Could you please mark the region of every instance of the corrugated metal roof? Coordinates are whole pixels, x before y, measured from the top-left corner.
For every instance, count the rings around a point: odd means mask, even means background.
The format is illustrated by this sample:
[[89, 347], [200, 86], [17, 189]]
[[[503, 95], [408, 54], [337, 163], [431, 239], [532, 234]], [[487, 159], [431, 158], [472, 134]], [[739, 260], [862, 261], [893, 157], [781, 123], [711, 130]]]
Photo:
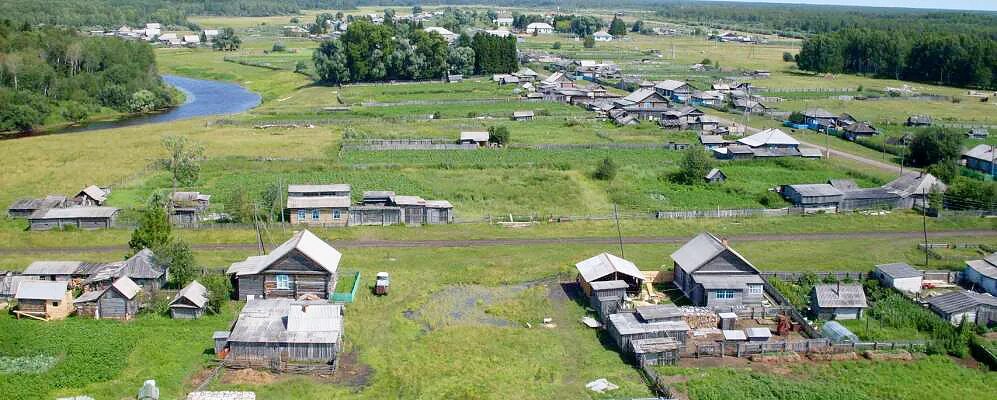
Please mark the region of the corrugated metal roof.
[[18, 299], [43, 300], [51, 300], [55, 301], [60, 300], [65, 296], [68, 286], [68, 281], [52, 281], [30, 280], [25, 280], [20, 283], [16, 291], [15, 298]]
[[611, 274], [615, 272], [620, 273], [643, 280], [644, 276], [636, 266], [636, 265], [629, 261], [608, 253], [601, 253], [601, 254], [577, 263], [576, 267], [584, 279], [588, 282], [592, 282]]
[[[228, 342], [273, 343], [337, 343], [342, 331], [342, 306], [324, 301], [298, 301], [290, 299], [257, 299], [248, 302], [241, 312], [228, 338]], [[306, 310], [302, 311], [303, 306]]]
[[673, 91], [682, 87], [683, 86], [687, 85], [687, 83], [682, 81], [672, 80], [664, 80], [656, 83], [654, 87], [658, 89]]
[[311, 196], [307, 197], [287, 197], [287, 209], [324, 208], [346, 208], [350, 206], [351, 201], [350, 197], [344, 196]]
[[797, 184], [793, 185], [787, 185], [802, 196], [807, 197], [819, 197], [840, 196], [844, 196], [843, 192], [828, 184]]
[[863, 287], [861, 284], [839, 284], [819, 284], [814, 286], [813, 290], [816, 294], [817, 302], [818, 306], [824, 308], [864, 308], [868, 307]]
[[923, 273], [906, 263], [891, 263], [887, 264], [876, 265], [876, 270], [883, 274], [895, 279], [922, 277]]
[[293, 185], [288, 185], [288, 193], [312, 193], [335, 192], [346, 192], [351, 191], [351, 186], [348, 184], [322, 184], [318, 185], [304, 184], [297, 184]]
[[182, 307], [187, 306], [184, 304], [175, 304], [180, 300], [185, 298], [198, 308], [202, 308], [206, 305], [208, 301], [207, 297], [208, 293], [206, 288], [202, 284], [195, 280], [194, 280], [179, 291], [170, 303], [171, 307], [175, 305]]
[[111, 286], [121, 294], [128, 299], [132, 299], [141, 291], [141, 287], [136, 284], [136, 283], [126, 276], [122, 276], [113, 282]]
[[970, 310], [982, 305], [986, 305], [992, 307], [997, 307], [997, 298], [984, 294], [967, 291], [956, 291], [929, 298], [926, 302], [935, 310], [947, 314], [955, 313]]
[[737, 140], [741, 143], [753, 147], [757, 147], [769, 145], [788, 145], [799, 146], [800, 142], [794, 138], [779, 129], [771, 128], [762, 131], [747, 137]]
[[83, 263], [79, 261], [35, 261], [30, 264], [23, 272], [24, 275], [72, 275], [77, 273]]
[[997, 267], [986, 260], [970, 260], [966, 262], [968, 268], [970, 268], [976, 271], [980, 274], [986, 277], [993, 279], [997, 279]]
[[64, 219], [87, 218], [112, 218], [120, 209], [112, 207], [72, 207], [70, 208], [55, 208], [40, 210], [31, 215], [29, 219], [37, 220], [48, 219]]

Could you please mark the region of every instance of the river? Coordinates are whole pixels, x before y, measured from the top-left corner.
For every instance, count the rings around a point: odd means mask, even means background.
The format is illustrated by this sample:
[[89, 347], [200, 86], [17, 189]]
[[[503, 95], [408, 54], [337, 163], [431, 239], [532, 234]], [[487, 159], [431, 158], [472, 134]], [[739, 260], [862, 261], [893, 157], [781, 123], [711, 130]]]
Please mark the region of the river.
[[243, 112], [253, 108], [260, 104], [261, 96], [239, 85], [231, 83], [211, 80], [196, 79], [172, 75], [163, 75], [163, 81], [183, 92], [186, 96], [184, 103], [161, 113], [133, 116], [111, 121], [92, 122], [64, 128], [8, 135], [2, 138], [9, 139], [23, 137], [55, 134], [76, 133], [89, 131], [110, 129], [156, 123], [168, 122], [204, 116], [233, 114]]

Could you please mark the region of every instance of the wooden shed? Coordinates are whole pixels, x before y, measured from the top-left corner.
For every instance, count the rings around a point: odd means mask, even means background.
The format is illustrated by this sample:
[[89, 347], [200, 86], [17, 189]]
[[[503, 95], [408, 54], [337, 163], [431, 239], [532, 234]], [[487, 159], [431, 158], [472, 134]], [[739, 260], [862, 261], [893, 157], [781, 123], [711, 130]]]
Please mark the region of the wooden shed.
[[176, 319], [196, 319], [202, 316], [208, 303], [208, 290], [201, 284], [196, 279], [180, 290], [169, 304], [171, 318]]
[[453, 206], [449, 201], [443, 200], [425, 200], [425, 224], [448, 224], [453, 223], [454, 218], [453, 211]]
[[904, 292], [913, 293], [918, 293], [922, 290], [923, 273], [906, 263], [891, 263], [887, 264], [876, 265], [874, 274], [883, 286], [893, 288]]
[[22, 275], [35, 277], [40, 280], [59, 281], [69, 281], [76, 278], [82, 277], [79, 272], [83, 263], [79, 261], [33, 261], [22, 273]]
[[403, 222], [407, 225], [419, 225], [425, 223], [426, 201], [420, 197], [416, 196], [403, 196], [397, 195], [392, 197], [392, 205], [399, 207], [402, 211]]
[[613, 281], [620, 280], [625, 281], [628, 285], [627, 291], [631, 293], [636, 293], [640, 291], [644, 281], [644, 276], [634, 263], [608, 253], [602, 253], [591, 258], [581, 261], [575, 265], [578, 271], [577, 281], [585, 294], [589, 296], [592, 295], [592, 283], [600, 281]]
[[14, 202], [8, 209], [8, 216], [12, 218], [28, 218], [34, 213], [39, 210], [53, 208], [60, 208], [65, 206], [67, 202], [66, 196], [50, 195], [44, 198], [38, 199], [20, 199]]
[[816, 318], [824, 320], [837, 320], [860, 319], [863, 311], [868, 305], [862, 284], [858, 283], [845, 284], [840, 282], [832, 284], [821, 284], [815, 285], [810, 294], [810, 308], [812, 313]]
[[963, 280], [967, 286], [990, 294], [997, 297], [997, 253], [994, 253], [980, 260], [972, 260], [966, 261], [966, 267], [963, 271]]
[[968, 322], [983, 326], [987, 326], [997, 321], [997, 298], [984, 294], [967, 291], [958, 291], [948, 293], [930, 298], [927, 302], [931, 310], [947, 321], [954, 325], [959, 325], [965, 318]]
[[74, 196], [74, 202], [78, 205], [84, 207], [91, 207], [103, 205], [110, 193], [110, 189], [106, 188], [101, 188], [95, 185], [91, 185], [84, 188]]
[[73, 227], [86, 230], [109, 228], [113, 226], [119, 210], [112, 207], [73, 207], [71, 208], [55, 208], [38, 210], [29, 217], [30, 229], [36, 231], [44, 230], [61, 229], [68, 227]]
[[795, 206], [803, 208], [805, 212], [813, 212], [822, 211], [835, 212], [843, 199], [844, 193], [833, 186], [829, 184], [798, 184], [783, 186], [782, 195]]
[[385, 226], [399, 224], [401, 221], [401, 209], [398, 207], [375, 204], [365, 205], [351, 206], [349, 209], [349, 226], [372, 225], [376, 225]]
[[705, 177], [706, 182], [713, 184], [725, 182], [727, 178], [725, 174], [721, 170], [717, 168], [712, 168], [709, 172]]
[[683, 319], [650, 319], [639, 311], [613, 314], [609, 316], [608, 331], [623, 353], [632, 352], [632, 341], [646, 339], [670, 337], [681, 343], [685, 343], [690, 327]]
[[294, 370], [332, 370], [341, 347], [343, 328], [342, 305], [321, 301], [300, 301], [289, 299], [256, 299], [248, 302], [241, 312], [226, 340], [228, 352], [222, 363], [232, 367], [260, 367], [287, 371], [289, 366], [295, 366]]
[[14, 297], [17, 301], [17, 308], [14, 312], [17, 317], [26, 317], [43, 320], [56, 320], [63, 319], [73, 312], [73, 299], [72, 292], [68, 290], [68, 281], [54, 281], [27, 280], [21, 282], [18, 286]]
[[123, 276], [114, 281], [108, 288], [98, 291], [90, 291], [81, 296], [75, 303], [80, 310], [79, 315], [100, 319], [130, 320], [137, 315], [140, 304], [139, 293], [143, 292], [140, 286], [126, 276]]

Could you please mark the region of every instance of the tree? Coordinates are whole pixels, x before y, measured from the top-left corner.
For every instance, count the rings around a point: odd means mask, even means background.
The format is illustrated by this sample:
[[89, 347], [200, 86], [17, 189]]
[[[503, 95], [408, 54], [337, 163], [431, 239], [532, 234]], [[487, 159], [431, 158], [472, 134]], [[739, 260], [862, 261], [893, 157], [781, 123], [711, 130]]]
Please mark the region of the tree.
[[805, 123], [806, 119], [806, 117], [803, 113], [798, 111], [793, 111], [790, 115], [788, 119], [791, 123], [797, 124], [801, 124]]
[[180, 288], [186, 285], [195, 278], [196, 262], [192, 251], [188, 243], [181, 240], [174, 240], [154, 249], [154, 253], [157, 260], [160, 264], [169, 267], [169, 280], [173, 287]]
[[611, 158], [607, 157], [600, 161], [595, 170], [593, 174], [593, 178], [600, 180], [613, 180], [617, 173], [617, 166]]
[[910, 150], [909, 159], [914, 166], [926, 167], [941, 162], [954, 162], [959, 157], [961, 149], [962, 135], [950, 132], [940, 128], [928, 128], [917, 133], [912, 140], [909, 150]]
[[488, 128], [489, 136], [489, 142], [494, 143], [500, 145], [504, 145], [508, 143], [510, 137], [510, 133], [507, 127], [503, 126], [493, 126]]
[[421, 14], [423, 11], [422, 7], [419, 5], [414, 5], [412, 8], [412, 15], [414, 15]]
[[682, 184], [689, 185], [704, 182], [704, 178], [712, 167], [712, 161], [708, 155], [702, 148], [696, 147], [690, 147], [684, 151], [683, 158], [680, 163], [679, 170], [675, 175], [675, 181]]
[[157, 193], [150, 198], [149, 203], [140, 213], [138, 226], [133, 232], [128, 244], [130, 249], [135, 253], [145, 248], [156, 249], [161, 248], [170, 242], [171, 238], [171, 226], [168, 219], [163, 202], [160, 196]]
[[201, 276], [199, 282], [207, 288], [208, 296], [207, 310], [212, 313], [216, 314], [221, 312], [222, 306], [230, 299], [231, 295], [232, 287], [230, 279], [226, 276], [222, 274], [215, 273]]
[[62, 117], [66, 120], [70, 122], [78, 123], [83, 121], [87, 119], [89, 115], [89, 111], [87, 107], [79, 103], [73, 102], [66, 105], [61, 112]]
[[624, 36], [627, 32], [627, 28], [625, 23], [618, 17], [614, 15], [614, 17], [610, 24], [609, 28], [608, 33], [614, 36]]
[[223, 29], [216, 37], [213, 46], [214, 49], [224, 51], [234, 51], [239, 49], [241, 45], [241, 40], [235, 33], [233, 28], [228, 27]]
[[272, 47], [271, 52], [285, 52], [288, 50], [287, 49], [286, 45], [282, 42], [275, 42]]
[[170, 172], [173, 182], [173, 189], [175, 193], [178, 184], [186, 186], [194, 184], [199, 177], [200, 167], [200, 161], [203, 157], [204, 147], [200, 144], [181, 136], [167, 136], [162, 139], [162, 143], [168, 154], [164, 162], [165, 169]]
[[313, 61], [317, 75], [321, 81], [334, 84], [349, 82], [351, 79], [346, 57], [342, 43], [339, 39], [326, 40], [322, 42], [317, 50], [313, 54]]
[[796, 59], [795, 58], [792, 53], [788, 52], [784, 52], [782, 57], [784, 62], [792, 62]]
[[598, 18], [591, 16], [575, 16], [571, 19], [570, 26], [570, 31], [578, 36], [589, 36], [600, 30], [604, 25], [603, 21]]
[[156, 96], [151, 91], [143, 89], [132, 94], [132, 95], [129, 101], [129, 108], [132, 112], [141, 113], [147, 113], [156, 109]]
[[638, 20], [633, 23], [633, 24], [631, 28], [631, 32], [639, 33], [643, 33], [644, 23], [642, 20]]
[[295, 65], [294, 72], [299, 73], [305, 73], [307, 70], [307, 65], [304, 61], [298, 60]]
[[473, 73], [475, 62], [475, 55], [474, 50], [470, 47], [462, 47], [450, 47], [448, 51], [447, 63], [451, 72], [457, 74], [469, 75]]
[[594, 48], [595, 46], [595, 41], [593, 35], [589, 35], [584, 37], [583, 42], [583, 47], [586, 48]]

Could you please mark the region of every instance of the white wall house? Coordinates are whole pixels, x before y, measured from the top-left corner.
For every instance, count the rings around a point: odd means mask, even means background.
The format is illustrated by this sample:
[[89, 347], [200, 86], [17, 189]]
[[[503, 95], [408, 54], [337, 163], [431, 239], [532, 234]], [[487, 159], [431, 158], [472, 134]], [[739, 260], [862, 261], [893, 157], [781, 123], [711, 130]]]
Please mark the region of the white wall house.
[[526, 31], [529, 34], [548, 34], [553, 33], [554, 29], [550, 24], [542, 22], [536, 22], [528, 25], [527, 24]]
[[883, 286], [897, 289], [904, 292], [913, 293], [919, 293], [922, 287], [923, 276], [922, 272], [905, 263], [892, 263], [888, 264], [876, 265], [875, 274]]

